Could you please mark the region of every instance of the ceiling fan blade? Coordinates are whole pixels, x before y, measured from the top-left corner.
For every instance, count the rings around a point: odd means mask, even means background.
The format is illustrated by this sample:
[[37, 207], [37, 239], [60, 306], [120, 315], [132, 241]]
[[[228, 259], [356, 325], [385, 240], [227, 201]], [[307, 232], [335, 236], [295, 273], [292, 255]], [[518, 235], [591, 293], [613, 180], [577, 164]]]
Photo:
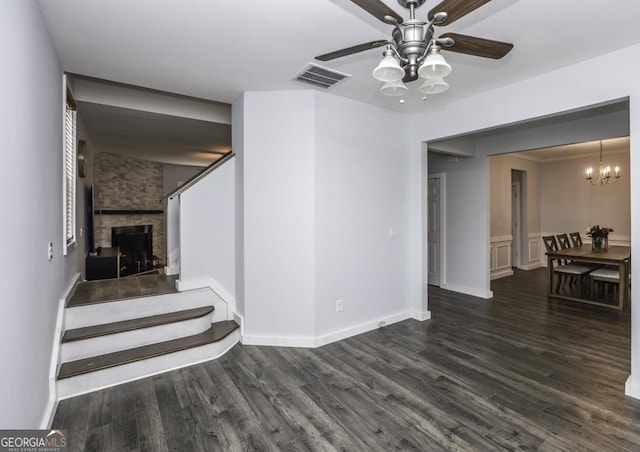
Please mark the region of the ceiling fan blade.
[[386, 23], [389, 23], [383, 18], [388, 15], [395, 18], [399, 23], [403, 23], [404, 19], [398, 14], [393, 10], [385, 4], [378, 0], [350, 0], [354, 3], [378, 19]]
[[448, 15], [446, 20], [436, 25], [443, 26], [448, 25], [477, 9], [492, 0], [445, 0], [429, 11], [427, 19], [432, 20], [434, 15], [439, 12], [446, 12]]
[[384, 40], [377, 40], [353, 46], [321, 55], [314, 58], [321, 61], [327, 61], [349, 55], [364, 51], [375, 48], [380, 47], [388, 43], [388, 41]]
[[447, 50], [481, 57], [496, 59], [500, 59], [506, 55], [513, 48], [513, 44], [465, 35], [454, 33], [445, 33], [438, 38], [452, 38], [455, 42], [454, 46], [447, 47], [443, 47], [443, 50]]

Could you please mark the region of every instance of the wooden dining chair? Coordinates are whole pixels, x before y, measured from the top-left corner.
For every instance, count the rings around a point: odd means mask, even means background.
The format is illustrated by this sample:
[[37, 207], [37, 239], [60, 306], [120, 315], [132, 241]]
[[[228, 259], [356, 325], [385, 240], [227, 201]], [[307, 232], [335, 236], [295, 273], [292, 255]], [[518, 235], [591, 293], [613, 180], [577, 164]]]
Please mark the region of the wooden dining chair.
[[[603, 297], [608, 288], [613, 290], [613, 295], [616, 300], [618, 299], [618, 292], [620, 289], [620, 272], [618, 268], [614, 268], [611, 266], [606, 266], [594, 270], [588, 275], [591, 282], [590, 286], [592, 295], [594, 298]], [[631, 275], [629, 275], [629, 281], [626, 283], [629, 284]]]
[[[575, 264], [563, 264], [560, 259], [556, 259], [559, 265], [553, 266], [553, 260], [551, 262], [552, 268], [552, 273], [557, 275], [556, 292], [558, 292], [562, 286], [568, 282], [571, 285], [578, 281], [578, 297], [582, 297], [583, 287], [586, 282], [586, 276], [591, 272], [591, 268], [583, 265]], [[552, 236], [542, 236], [547, 252], [555, 252], [560, 249], [557, 242], [556, 237], [552, 235]]]
[[563, 233], [565, 234], [557, 234], [558, 243], [560, 247], [560, 249], [567, 249], [572, 247], [572, 245], [570, 241], [569, 242], [569, 237], [567, 233]]
[[582, 246], [583, 244], [581, 237], [580, 232], [571, 232], [573, 233], [569, 233], [569, 235], [573, 244], [574, 247], [578, 246]]
[[[558, 234], [556, 235], [560, 249], [567, 249], [572, 247], [567, 233], [563, 233], [565, 234]], [[565, 260], [560, 263], [564, 264], [568, 264], [572, 263], [568, 260]]]

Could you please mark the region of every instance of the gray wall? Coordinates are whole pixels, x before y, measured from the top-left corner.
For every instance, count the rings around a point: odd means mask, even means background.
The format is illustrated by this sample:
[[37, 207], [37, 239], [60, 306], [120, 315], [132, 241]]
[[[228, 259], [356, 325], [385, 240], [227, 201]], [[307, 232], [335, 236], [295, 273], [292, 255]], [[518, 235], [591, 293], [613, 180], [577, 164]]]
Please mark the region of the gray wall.
[[[49, 404], [49, 372], [59, 300], [78, 271], [77, 251], [71, 247], [67, 256], [63, 256], [63, 225], [62, 70], [35, 1], [5, 0], [0, 3], [0, 50], [4, 70], [0, 72], [0, 85], [2, 104], [0, 111], [0, 135], [3, 143], [0, 170], [0, 187], [4, 196], [4, 220], [0, 223], [3, 257], [0, 261], [0, 303], [3, 314], [0, 318], [0, 361], [2, 365], [2, 383], [0, 387], [0, 428], [42, 428]], [[50, 262], [46, 254], [49, 241], [53, 243], [54, 257]]]

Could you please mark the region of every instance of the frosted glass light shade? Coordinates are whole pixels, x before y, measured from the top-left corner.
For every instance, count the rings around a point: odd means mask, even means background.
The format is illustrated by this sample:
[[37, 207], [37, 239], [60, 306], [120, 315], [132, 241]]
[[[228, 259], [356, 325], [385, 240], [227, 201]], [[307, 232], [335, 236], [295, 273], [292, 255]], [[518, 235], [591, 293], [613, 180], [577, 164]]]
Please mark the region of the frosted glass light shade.
[[397, 59], [392, 55], [385, 55], [377, 66], [373, 71], [373, 77], [382, 82], [393, 82], [402, 80], [406, 72], [401, 68]]
[[447, 90], [449, 86], [441, 77], [437, 77], [433, 78], [430, 78], [425, 79], [423, 85], [418, 89], [421, 93], [426, 95], [431, 94], [436, 94], [441, 93]]
[[425, 78], [443, 78], [450, 74], [452, 70], [451, 66], [447, 63], [443, 56], [438, 52], [430, 52], [418, 70], [418, 75]]
[[389, 96], [400, 96], [408, 92], [408, 88], [400, 79], [399, 81], [387, 82], [381, 87], [380, 92], [381, 94]]

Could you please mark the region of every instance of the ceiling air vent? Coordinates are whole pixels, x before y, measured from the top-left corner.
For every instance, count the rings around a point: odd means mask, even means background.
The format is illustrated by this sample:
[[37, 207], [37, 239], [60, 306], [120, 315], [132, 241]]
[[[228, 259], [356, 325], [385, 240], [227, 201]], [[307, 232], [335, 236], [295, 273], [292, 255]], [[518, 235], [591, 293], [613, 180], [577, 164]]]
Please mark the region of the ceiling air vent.
[[352, 76], [351, 75], [343, 73], [312, 63], [309, 63], [293, 76], [292, 80], [309, 85], [317, 88], [328, 89]]

